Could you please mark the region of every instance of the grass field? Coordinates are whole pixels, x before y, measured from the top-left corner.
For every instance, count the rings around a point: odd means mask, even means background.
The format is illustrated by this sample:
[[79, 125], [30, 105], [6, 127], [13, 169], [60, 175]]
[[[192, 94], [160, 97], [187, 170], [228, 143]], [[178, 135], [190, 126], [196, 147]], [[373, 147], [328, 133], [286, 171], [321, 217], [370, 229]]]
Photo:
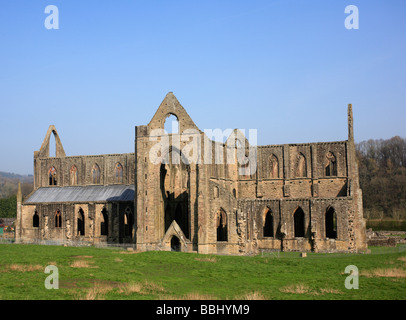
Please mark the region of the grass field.
[[[406, 251], [402, 248], [372, 248], [372, 254], [325, 254], [309, 253], [303, 258], [297, 253], [279, 253], [246, 257], [205, 255], [173, 252], [150, 252], [138, 253], [125, 251], [118, 249], [103, 249], [91, 247], [75, 247], [3, 244], [0, 248], [0, 300], [7, 300], [124, 300], [128, 299], [139, 300], [147, 299], [162, 300], [170, 299], [203, 300], [219, 299], [224, 300], [312, 299], [366, 300], [406, 299]], [[44, 284], [48, 275], [44, 271], [47, 265], [57, 265], [59, 276], [59, 289], [46, 289]], [[344, 272], [347, 265], [355, 265], [359, 272], [359, 289], [345, 289], [345, 280], [349, 275]]]

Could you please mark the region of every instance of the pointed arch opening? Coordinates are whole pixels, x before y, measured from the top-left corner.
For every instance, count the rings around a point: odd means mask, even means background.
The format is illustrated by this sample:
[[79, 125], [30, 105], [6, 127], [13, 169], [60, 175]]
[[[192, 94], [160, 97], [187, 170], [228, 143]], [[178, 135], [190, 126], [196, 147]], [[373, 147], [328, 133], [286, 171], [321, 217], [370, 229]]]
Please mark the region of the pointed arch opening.
[[265, 237], [274, 237], [274, 225], [272, 211], [268, 208], [266, 208], [264, 215], [263, 235]]
[[279, 164], [278, 159], [273, 153], [270, 157], [269, 161], [270, 165], [270, 178], [279, 178]]
[[127, 207], [124, 213], [124, 233], [126, 237], [128, 237], [132, 238], [132, 234], [134, 221], [134, 217], [132, 211], [129, 207]]
[[216, 186], [214, 186], [213, 193], [213, 198], [215, 199], [219, 197], [219, 188]]
[[57, 210], [55, 214], [55, 228], [61, 228], [62, 226], [62, 215], [60, 210]]
[[72, 167], [70, 169], [70, 185], [73, 186], [77, 185], [78, 183], [78, 170], [76, 166], [77, 165], [72, 165]]
[[294, 215], [294, 236], [297, 237], [304, 237], [305, 235], [305, 225], [304, 212], [301, 207], [299, 207], [295, 210]]
[[181, 246], [179, 238], [175, 236], [172, 236], [171, 241], [171, 251], [173, 251], [180, 252], [181, 250]]
[[325, 176], [337, 176], [337, 163], [335, 155], [331, 152], [327, 152], [325, 160]]
[[177, 116], [173, 114], [170, 113], [165, 120], [164, 126], [164, 130], [169, 134], [179, 134], [179, 121]]
[[108, 229], [109, 221], [107, 212], [106, 208], [103, 208], [101, 212], [101, 220], [100, 227], [101, 235], [104, 236], [108, 236]]
[[80, 208], [78, 212], [77, 223], [77, 232], [78, 236], [84, 236], [85, 234], [85, 217], [84, 212], [82, 208]]
[[217, 214], [217, 241], [228, 241], [227, 230], [227, 215], [224, 209], [220, 208]]
[[100, 167], [96, 164], [94, 164], [92, 168], [92, 183], [95, 184], [100, 184]]
[[56, 186], [57, 184], [57, 171], [55, 167], [53, 166], [49, 169], [48, 173], [49, 183], [50, 186]]
[[33, 228], [38, 228], [39, 226], [39, 216], [37, 211], [35, 211], [33, 217]]
[[333, 207], [329, 207], [326, 211], [325, 218], [325, 224], [326, 238], [335, 239], [337, 238], [337, 216], [334, 208]]
[[167, 160], [167, 163], [162, 163], [160, 167], [160, 186], [163, 203], [162, 212], [163, 210], [164, 232], [166, 233], [174, 219], [179, 226], [187, 239], [190, 237], [190, 223], [189, 200], [190, 167], [187, 163], [183, 154], [175, 148], [170, 148], [168, 154], [164, 155]]
[[115, 166], [115, 183], [119, 183], [122, 184], [123, 182], [123, 166], [118, 161]]
[[307, 177], [307, 167], [306, 160], [305, 156], [301, 153], [299, 153], [297, 157], [296, 164], [295, 176], [298, 177]]
[[[39, 151], [39, 156], [42, 157], [57, 157], [57, 158], [66, 156], [60, 139], [55, 127], [55, 126], [51, 125], [49, 127], [44, 140]], [[52, 142], [51, 139], [51, 134], [52, 136]]]

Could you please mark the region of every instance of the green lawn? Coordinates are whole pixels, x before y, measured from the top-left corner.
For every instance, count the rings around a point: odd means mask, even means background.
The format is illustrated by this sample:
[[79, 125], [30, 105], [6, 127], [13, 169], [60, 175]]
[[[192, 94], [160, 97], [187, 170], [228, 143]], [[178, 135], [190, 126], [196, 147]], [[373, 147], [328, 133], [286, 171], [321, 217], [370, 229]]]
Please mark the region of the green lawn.
[[[80, 248], [57, 246], [2, 244], [0, 248], [0, 300], [17, 299], [43, 300], [100, 299], [110, 300], [139, 299], [336, 299], [344, 300], [363, 299], [406, 299], [406, 251], [402, 248], [372, 248], [372, 254], [324, 254], [308, 253], [306, 258], [301, 258], [298, 253], [280, 253], [247, 257], [203, 255], [190, 253], [158, 252], [132, 253], [117, 249], [103, 249], [91, 247]], [[356, 265], [359, 271], [359, 289], [346, 289], [344, 283], [349, 274], [343, 273], [347, 265]], [[46, 265], [57, 265], [59, 274], [59, 289], [46, 289], [44, 283], [49, 274], [44, 273]]]

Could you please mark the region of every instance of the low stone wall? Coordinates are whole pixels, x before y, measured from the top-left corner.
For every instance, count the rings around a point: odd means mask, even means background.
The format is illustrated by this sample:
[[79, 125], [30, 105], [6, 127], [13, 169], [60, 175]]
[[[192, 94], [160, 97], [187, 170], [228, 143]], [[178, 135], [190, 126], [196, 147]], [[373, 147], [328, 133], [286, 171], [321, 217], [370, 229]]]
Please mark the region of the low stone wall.
[[369, 239], [367, 242], [368, 246], [382, 246], [391, 247], [395, 247], [397, 243], [397, 240], [394, 238], [376, 238], [372, 239]]
[[406, 243], [406, 232], [404, 231], [374, 231], [370, 228], [368, 229], [367, 230], [367, 242], [368, 246], [377, 246], [396, 247], [397, 244], [402, 244]]

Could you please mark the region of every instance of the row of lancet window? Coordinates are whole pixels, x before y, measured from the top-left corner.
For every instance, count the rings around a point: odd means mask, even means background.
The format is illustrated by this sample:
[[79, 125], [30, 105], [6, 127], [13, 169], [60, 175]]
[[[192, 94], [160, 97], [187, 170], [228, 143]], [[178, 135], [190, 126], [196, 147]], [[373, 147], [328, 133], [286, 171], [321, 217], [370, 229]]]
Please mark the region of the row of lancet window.
[[[325, 233], [326, 238], [337, 238], [337, 220], [336, 213], [333, 207], [329, 207], [326, 212], [325, 217]], [[217, 241], [227, 241], [227, 215], [224, 209], [221, 208], [217, 213], [216, 221], [217, 235]], [[299, 206], [294, 213], [294, 233], [295, 237], [305, 237], [305, 225], [304, 212]], [[272, 212], [268, 207], [264, 215], [263, 234], [264, 237], [274, 237], [274, 224]], [[131, 236], [134, 219], [131, 209], [127, 208], [124, 214], [124, 232], [126, 236]], [[85, 236], [85, 219], [83, 210], [79, 209], [77, 221], [77, 225], [78, 235]], [[100, 228], [101, 232], [101, 235], [108, 235], [108, 215], [106, 210], [105, 208], [101, 211], [102, 219]], [[55, 228], [62, 228], [62, 215], [59, 209], [55, 214]], [[33, 216], [33, 228], [39, 228], [39, 216], [36, 210]]]
[[[325, 176], [337, 176], [337, 163], [336, 158], [332, 152], [327, 152], [325, 157], [324, 168], [324, 172]], [[299, 153], [296, 159], [295, 172], [295, 177], [307, 177], [307, 162], [305, 156], [301, 153]], [[279, 178], [279, 162], [277, 157], [273, 153], [269, 159], [269, 178]]]
[[[325, 238], [336, 239], [337, 237], [337, 218], [336, 213], [333, 207], [329, 207], [326, 211], [325, 216]], [[227, 241], [227, 214], [221, 207], [217, 213], [216, 221], [217, 235], [217, 241]], [[304, 211], [299, 206], [295, 211], [293, 216], [294, 220], [294, 237], [305, 237], [306, 230], [305, 229], [305, 216]], [[272, 212], [268, 207], [264, 215], [263, 234], [264, 237], [274, 237], [274, 221]]]
[[[336, 239], [337, 237], [337, 218], [336, 213], [333, 207], [329, 207], [326, 211], [325, 216], [325, 238]], [[299, 206], [294, 213], [294, 237], [305, 237], [306, 229], [305, 231], [305, 226], [304, 211]], [[268, 207], [264, 215], [263, 234], [264, 237], [274, 237], [274, 221], [273, 217], [272, 212]]]
[[[133, 213], [132, 213], [130, 208], [127, 207], [124, 213], [124, 235], [132, 237], [132, 234], [134, 219]], [[100, 234], [102, 236], [108, 236], [109, 224], [109, 218], [107, 212], [105, 208], [101, 211]], [[85, 236], [85, 215], [83, 209], [80, 208], [78, 212], [77, 221], [77, 236]], [[57, 210], [54, 215], [54, 228], [62, 228], [62, 214], [60, 210]], [[39, 228], [39, 216], [37, 211], [35, 211], [32, 220], [32, 226], [35, 228]]]
[[[332, 152], [327, 152], [325, 157], [324, 166], [324, 174], [326, 177], [331, 176], [337, 176], [337, 163], [336, 158]], [[267, 172], [268, 178], [273, 179], [280, 178], [279, 169], [279, 162], [277, 156], [273, 153], [269, 158], [265, 171]], [[296, 158], [295, 166], [294, 171], [294, 176], [298, 178], [307, 177], [307, 163], [306, 158], [303, 153], [299, 153]], [[249, 170], [249, 163], [240, 166], [244, 169], [244, 176], [248, 177], [252, 176]]]
[[[92, 184], [100, 184], [101, 177], [100, 168], [97, 164], [94, 164], [91, 170], [91, 178]], [[123, 183], [123, 167], [120, 163], [116, 163], [114, 171], [114, 179], [115, 183]], [[53, 166], [48, 170], [49, 184], [50, 186], [54, 186], [58, 185], [56, 168]], [[70, 178], [70, 185], [78, 185], [78, 170], [76, 166], [72, 165], [69, 172]]]

